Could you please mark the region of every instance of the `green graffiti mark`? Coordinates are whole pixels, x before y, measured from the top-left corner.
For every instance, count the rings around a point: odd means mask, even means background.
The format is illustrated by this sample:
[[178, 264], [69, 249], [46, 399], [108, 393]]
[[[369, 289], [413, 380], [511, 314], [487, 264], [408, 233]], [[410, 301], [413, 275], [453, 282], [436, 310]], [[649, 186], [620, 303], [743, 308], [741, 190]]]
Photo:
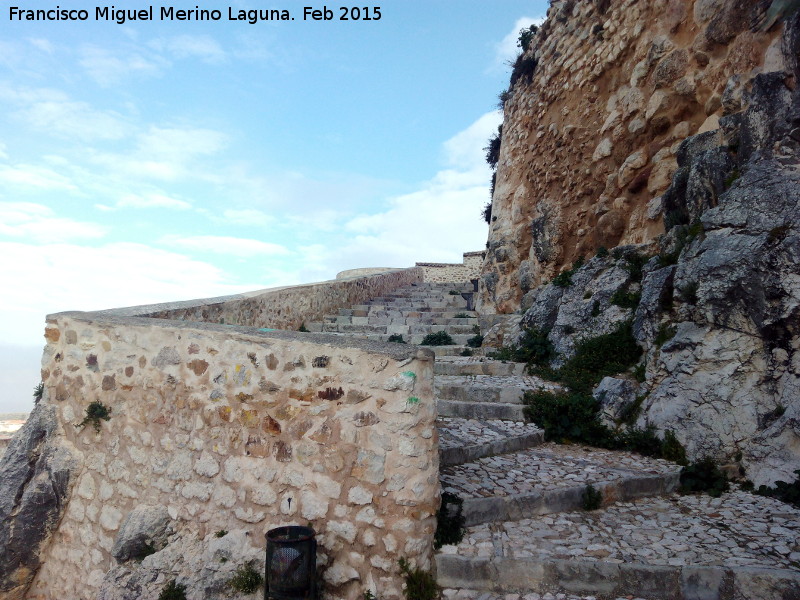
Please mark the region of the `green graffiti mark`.
[[407, 399], [407, 404], [418, 404], [420, 401], [421, 400], [417, 397], [413, 396]]
[[415, 380], [417, 376], [416, 375], [414, 372], [410, 371], [404, 371], [406, 372], [402, 372], [402, 374], [403, 376], [411, 378]]

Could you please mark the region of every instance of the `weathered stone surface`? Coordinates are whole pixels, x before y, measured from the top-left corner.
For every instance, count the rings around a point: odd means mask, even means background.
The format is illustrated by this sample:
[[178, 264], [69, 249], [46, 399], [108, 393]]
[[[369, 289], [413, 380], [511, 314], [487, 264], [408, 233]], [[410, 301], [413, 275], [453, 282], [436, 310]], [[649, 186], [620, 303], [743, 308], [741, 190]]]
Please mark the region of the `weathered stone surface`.
[[142, 555], [148, 545], [155, 547], [162, 547], [166, 542], [169, 524], [171, 520], [166, 507], [162, 505], [158, 506], [143, 505], [137, 507], [128, 514], [118, 532], [111, 553], [116, 560], [123, 562]]
[[601, 420], [609, 427], [616, 427], [623, 415], [626, 408], [635, 402], [640, 388], [637, 384], [629, 380], [610, 377], [605, 377], [593, 391], [593, 396], [600, 404], [600, 411]]
[[12, 439], [0, 463], [0, 592], [23, 596], [41, 564], [40, 552], [57, 526], [68, 501], [68, 496], [73, 479], [81, 464], [79, 457], [73, 448], [58, 437], [55, 408], [41, 401], [34, 409], [25, 424]]

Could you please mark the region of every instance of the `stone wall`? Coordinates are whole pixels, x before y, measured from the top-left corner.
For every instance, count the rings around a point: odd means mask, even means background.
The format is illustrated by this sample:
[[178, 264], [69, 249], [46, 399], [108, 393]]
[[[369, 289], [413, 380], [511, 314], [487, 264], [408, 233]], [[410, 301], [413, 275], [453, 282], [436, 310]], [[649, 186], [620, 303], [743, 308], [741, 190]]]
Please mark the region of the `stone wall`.
[[[129, 317], [124, 310], [99, 313], [64, 313], [48, 316], [42, 376], [45, 386], [44, 407], [55, 409], [59, 428], [48, 443], [68, 447], [78, 458], [71, 479], [73, 485], [58, 525], [40, 553], [42, 565], [25, 597], [32, 599], [73, 598], [156, 598], [170, 578], [187, 585], [187, 597], [218, 597], [231, 593], [226, 584], [236, 568], [250, 560], [262, 573], [266, 531], [279, 525], [298, 524], [314, 526], [319, 543], [318, 565], [329, 597], [358, 598], [369, 588], [380, 598], [401, 598], [400, 557], [429, 569], [439, 490], [432, 351], [293, 332], [263, 332], [252, 328]], [[90, 402], [99, 401], [111, 409], [109, 421], [80, 426]], [[135, 557], [147, 540], [158, 551], [138, 562]]]
[[357, 268], [347, 270], [337, 273], [336, 280], [346, 279], [354, 277], [360, 277], [382, 273], [395, 270], [391, 268]]
[[107, 313], [122, 316], [144, 316], [162, 319], [175, 319], [275, 329], [296, 330], [306, 322], [321, 321], [325, 315], [335, 313], [339, 309], [366, 302], [370, 299], [390, 292], [397, 288], [423, 282], [423, 269], [411, 268], [389, 271], [372, 275], [296, 286], [275, 288], [216, 298], [116, 309]]
[[755, 74], [784, 69], [779, 47], [780, 23], [767, 33], [754, 26], [770, 2], [735, 0], [561, 0], [552, 2], [547, 18], [518, 67], [504, 107], [504, 120], [487, 250], [481, 279], [481, 307], [483, 311], [507, 313], [519, 309], [522, 296], [573, 263], [580, 255], [591, 256], [599, 246], [648, 243], [663, 231], [664, 215], [660, 199], [677, 167], [676, 154], [679, 143], [692, 134], [716, 129], [721, 116], [740, 110], [742, 98]]
[[416, 267], [423, 269], [424, 273], [424, 281], [434, 283], [462, 283], [474, 280], [479, 277], [483, 258], [483, 252], [469, 252], [463, 254], [463, 261], [461, 264], [455, 263], [416, 263]]

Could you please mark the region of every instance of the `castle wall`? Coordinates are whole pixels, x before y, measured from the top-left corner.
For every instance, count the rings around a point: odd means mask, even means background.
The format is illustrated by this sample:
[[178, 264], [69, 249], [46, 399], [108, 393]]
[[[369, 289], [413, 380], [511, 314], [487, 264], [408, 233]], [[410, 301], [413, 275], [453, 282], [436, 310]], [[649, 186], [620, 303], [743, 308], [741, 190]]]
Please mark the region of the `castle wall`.
[[463, 254], [463, 260], [462, 264], [454, 263], [416, 263], [416, 267], [421, 268], [424, 273], [424, 281], [434, 283], [462, 283], [477, 279], [479, 277], [483, 260], [483, 252], [469, 252]]

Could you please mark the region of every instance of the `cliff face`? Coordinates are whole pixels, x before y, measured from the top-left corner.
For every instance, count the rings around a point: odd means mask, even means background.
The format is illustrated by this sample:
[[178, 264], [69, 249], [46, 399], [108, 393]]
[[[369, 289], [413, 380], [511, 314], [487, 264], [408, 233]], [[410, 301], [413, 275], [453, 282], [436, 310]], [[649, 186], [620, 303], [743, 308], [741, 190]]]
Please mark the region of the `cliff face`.
[[768, 32], [760, 31], [770, 0], [569, 0], [552, 3], [548, 17], [515, 70], [504, 110], [505, 115], [486, 257], [482, 269], [480, 304], [483, 311], [505, 313], [519, 309], [523, 295], [571, 264], [579, 255], [591, 256], [598, 247], [648, 243], [664, 232], [665, 209], [661, 200], [677, 168], [676, 149], [686, 137], [719, 128], [719, 117], [741, 110], [741, 97], [758, 73], [782, 70], [785, 66], [780, 47], [780, 24]]
[[[713, 113], [696, 134], [678, 142], [676, 133], [659, 134], [676, 140], [660, 162], [643, 163], [637, 175], [626, 171], [625, 163], [608, 177], [606, 191], [632, 176], [652, 184], [660, 164], [667, 161], [673, 174], [663, 189], [638, 191], [638, 206], [629, 192], [620, 208], [603, 213], [575, 246], [568, 233], [593, 211], [572, 212], [569, 196], [558, 206], [536, 198], [518, 207], [528, 206], [534, 215], [547, 205], [547, 217], [528, 218], [533, 255], [511, 270], [510, 259], [497, 263], [499, 244], [484, 263], [484, 302], [503, 310], [523, 304], [521, 326], [546, 332], [558, 355], [554, 367], [572, 354], [578, 341], [612, 331], [620, 323], [630, 322], [632, 335], [644, 353], [638, 368], [639, 382], [634, 381], [633, 371], [604, 379], [593, 392], [604, 413], [612, 417], [626, 407], [641, 406], [636, 426], [674, 432], [692, 460], [709, 456], [759, 485], [795, 479], [800, 461], [800, 143], [800, 11], [786, 11], [774, 39], [745, 30], [725, 46], [712, 46], [727, 59], [715, 67], [722, 89], [720, 114]], [[708, 41], [720, 18], [741, 11], [731, 26], [749, 27], [750, 18], [777, 16], [798, 4], [777, 0], [764, 6], [739, 9], [737, 2], [716, 2], [716, 17], [690, 40], [692, 49]], [[565, 278], [527, 291], [521, 283], [527, 276], [531, 286], [550, 270], [591, 249], [589, 238], [612, 249], [620, 242], [645, 242], [599, 253]], [[738, 39], [751, 39], [754, 58], [763, 50], [766, 66], [726, 75]], [[653, 28], [657, 31], [680, 6], [696, 16], [705, 3], [670, 2]], [[605, 237], [604, 218], [623, 213], [620, 237]], [[498, 173], [507, 184], [509, 173], [528, 176], [524, 167], [505, 162]], [[602, 126], [596, 139], [624, 146], [629, 138], [604, 137]], [[595, 170], [612, 164], [613, 153], [592, 163]], [[666, 230], [651, 242], [647, 223]], [[666, 56], [651, 69], [650, 82], [661, 72]], [[548, 248], [552, 258], [546, 263], [536, 257], [542, 248]], [[694, 72], [695, 82], [708, 76], [711, 60], [705, 70]], [[514, 137], [504, 147], [503, 156], [514, 150]], [[633, 15], [638, 3], [622, 2]], [[578, 13], [595, 14], [586, 2]], [[591, 186], [593, 179], [588, 177], [574, 186]], [[497, 222], [508, 216], [501, 208]]]

